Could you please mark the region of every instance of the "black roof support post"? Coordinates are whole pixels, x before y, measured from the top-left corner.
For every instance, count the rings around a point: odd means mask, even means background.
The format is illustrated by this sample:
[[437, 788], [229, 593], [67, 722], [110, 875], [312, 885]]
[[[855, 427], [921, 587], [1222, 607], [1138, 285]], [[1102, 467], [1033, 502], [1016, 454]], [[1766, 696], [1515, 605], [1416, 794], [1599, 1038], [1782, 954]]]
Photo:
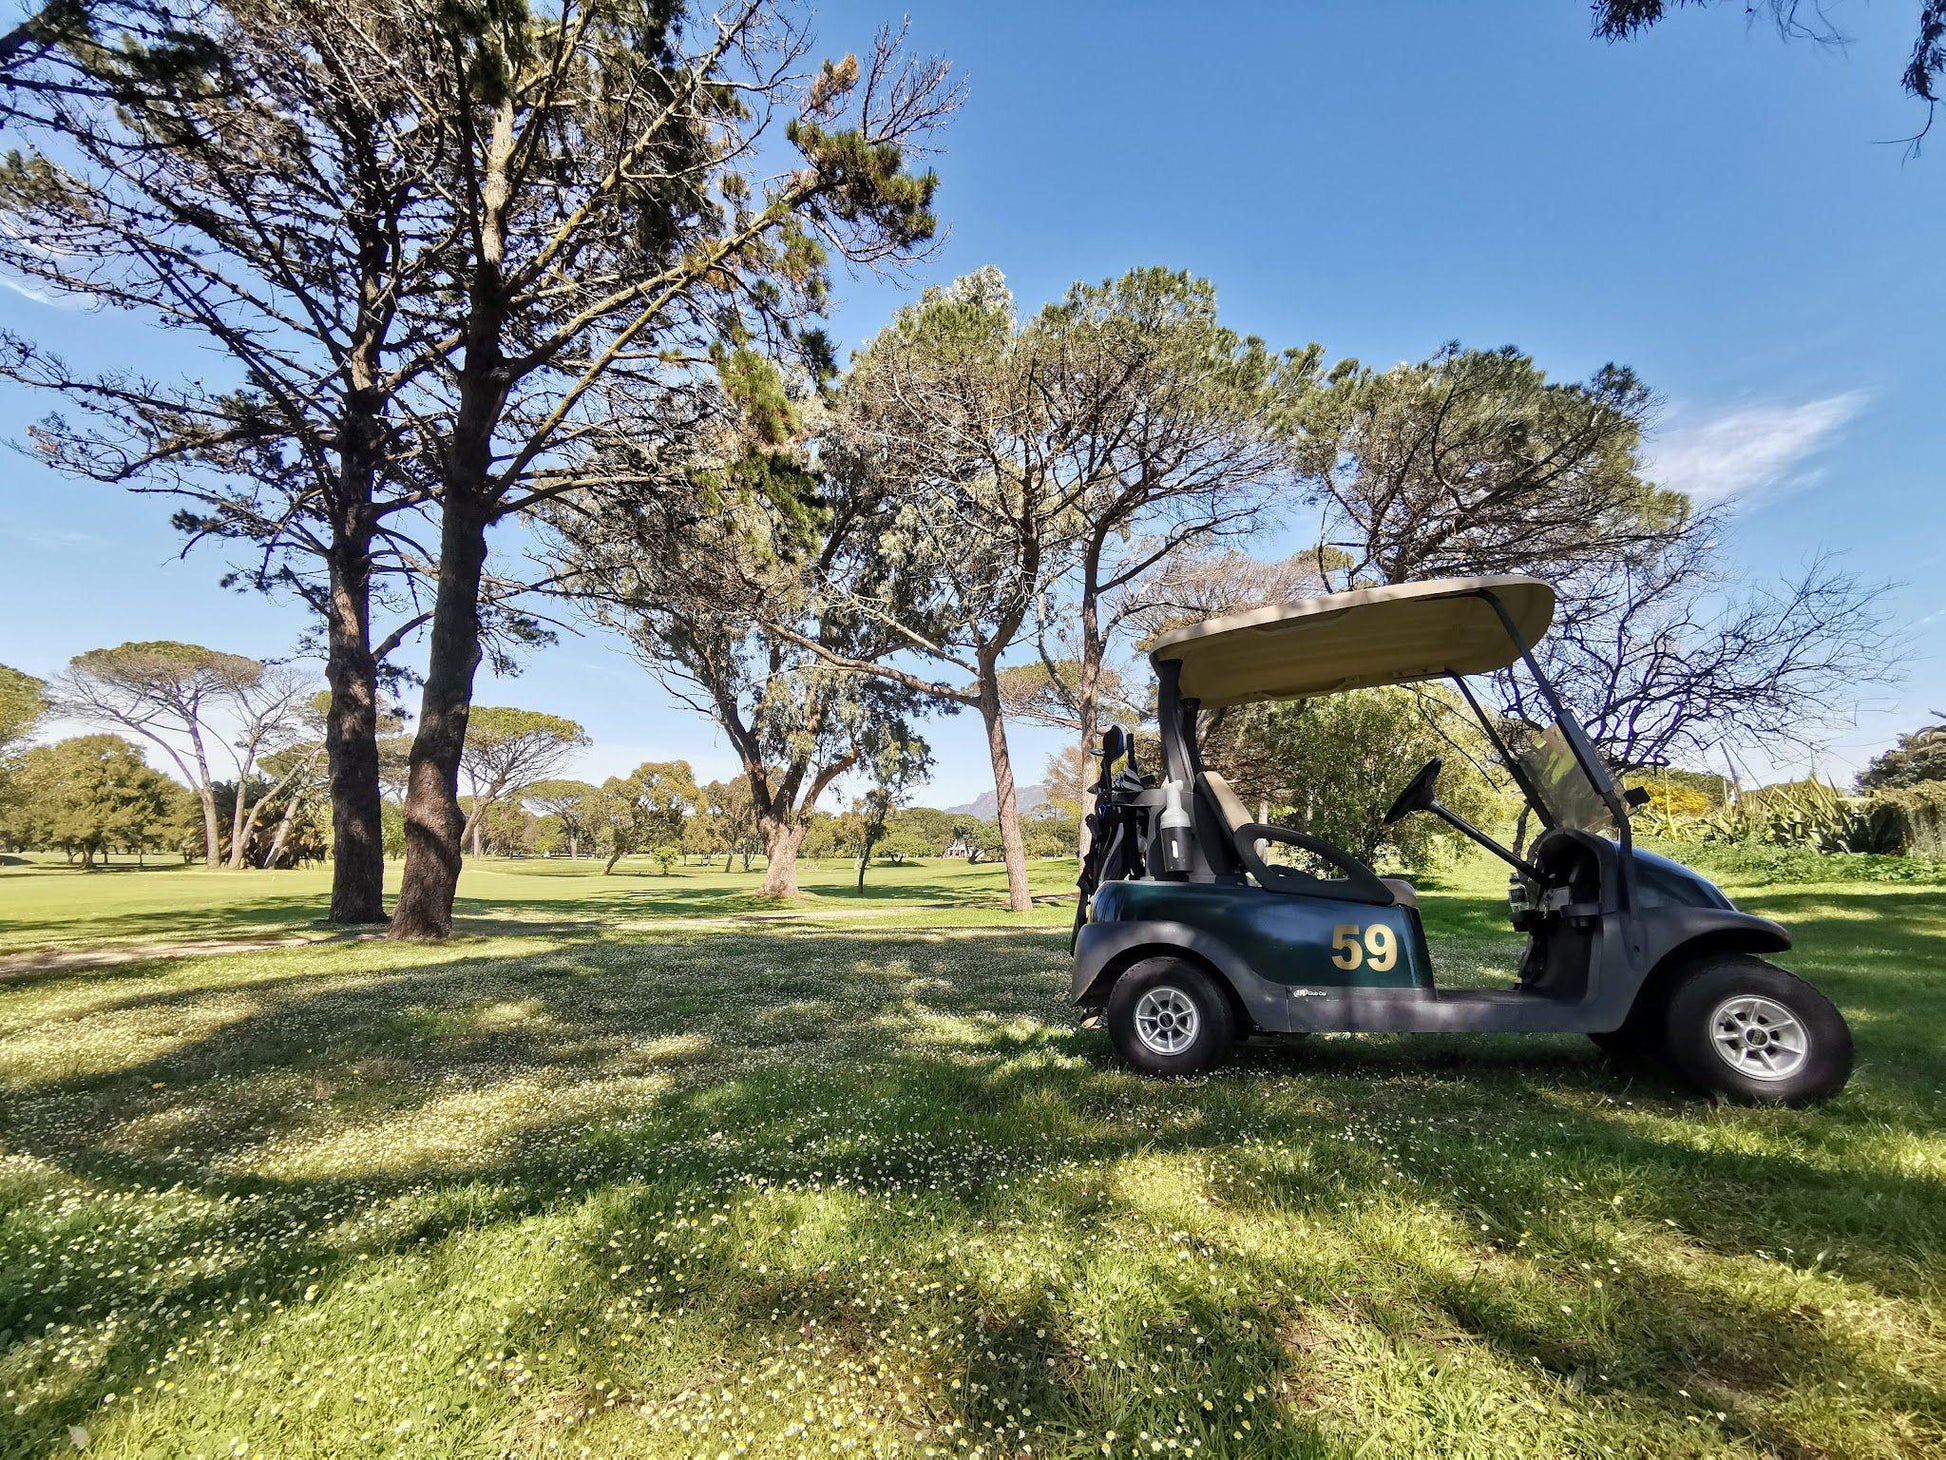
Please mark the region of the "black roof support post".
[[1155, 665], [1158, 678], [1158, 724], [1162, 754], [1164, 779], [1180, 782], [1187, 793], [1202, 765], [1196, 738], [1195, 722], [1197, 702], [1181, 700], [1179, 686], [1181, 661], [1169, 660]]

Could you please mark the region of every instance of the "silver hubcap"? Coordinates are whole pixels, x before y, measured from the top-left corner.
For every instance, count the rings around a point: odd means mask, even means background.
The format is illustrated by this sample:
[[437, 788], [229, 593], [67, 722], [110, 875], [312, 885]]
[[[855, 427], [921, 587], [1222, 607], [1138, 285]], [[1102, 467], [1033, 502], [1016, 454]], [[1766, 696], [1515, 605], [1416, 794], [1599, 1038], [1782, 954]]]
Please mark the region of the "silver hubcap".
[[1143, 1045], [1153, 1052], [1164, 1055], [1180, 1054], [1194, 1043], [1200, 1029], [1200, 1017], [1194, 1004], [1179, 988], [1163, 985], [1144, 992], [1139, 999], [1134, 1012], [1135, 1030]]
[[1712, 1013], [1709, 1023], [1712, 1046], [1729, 1067], [1758, 1080], [1780, 1080], [1792, 1076], [1804, 1065], [1809, 1052], [1809, 1036], [1802, 1022], [1789, 1008], [1773, 1000], [1750, 994], [1723, 1000]]

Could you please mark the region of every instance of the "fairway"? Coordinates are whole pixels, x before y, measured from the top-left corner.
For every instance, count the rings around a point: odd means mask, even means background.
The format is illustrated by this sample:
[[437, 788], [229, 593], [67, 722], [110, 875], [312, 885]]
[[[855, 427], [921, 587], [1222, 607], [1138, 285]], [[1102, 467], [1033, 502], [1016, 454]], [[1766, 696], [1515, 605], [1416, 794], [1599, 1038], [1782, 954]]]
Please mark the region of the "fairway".
[[[290, 872], [210, 874], [195, 866], [145, 872], [122, 866], [93, 876], [78, 875], [56, 856], [0, 857], [0, 953], [115, 948], [162, 942], [343, 936], [323, 921], [331, 875], [323, 866]], [[755, 895], [762, 873], [679, 866], [665, 874], [644, 859], [623, 860], [611, 876], [600, 876], [600, 863], [535, 860], [468, 862], [454, 910], [457, 930], [472, 933], [619, 925], [678, 917], [719, 917], [803, 911]], [[874, 866], [861, 894], [851, 862], [800, 863], [800, 881], [809, 907], [829, 915], [922, 917], [978, 911], [985, 922], [1005, 907], [1004, 873], [998, 865], [938, 860], [921, 866]], [[1066, 927], [1072, 915], [1075, 866], [1070, 859], [1030, 865], [1038, 907], [1028, 921]], [[395, 893], [400, 864], [388, 863], [387, 894]]]
[[[185, 939], [309, 937], [316, 943], [86, 969], [7, 968], [0, 995], [0, 1454], [530, 1455], [1916, 1455], [1946, 1452], [1946, 899], [1936, 887], [1820, 886], [1730, 893], [1800, 932], [1792, 963], [1830, 992], [1856, 1029], [1860, 1068], [1842, 1097], [1818, 1111], [1716, 1109], [1608, 1069], [1584, 1038], [1331, 1038], [1247, 1050], [1216, 1078], [1172, 1086], [1132, 1078], [1065, 1002], [1068, 861], [1034, 864], [1045, 907], [1011, 918], [997, 867], [875, 868], [861, 898], [846, 867], [806, 870], [807, 899], [774, 909], [749, 897], [755, 874], [531, 862], [468, 866], [456, 939], [442, 947], [334, 939], [318, 924], [323, 874], [73, 873], [42, 863], [0, 868], [0, 950], [83, 948]], [[1423, 907], [1441, 969], [1469, 981], [1505, 979], [1516, 955], [1493, 869], [1472, 864], [1427, 888]]]

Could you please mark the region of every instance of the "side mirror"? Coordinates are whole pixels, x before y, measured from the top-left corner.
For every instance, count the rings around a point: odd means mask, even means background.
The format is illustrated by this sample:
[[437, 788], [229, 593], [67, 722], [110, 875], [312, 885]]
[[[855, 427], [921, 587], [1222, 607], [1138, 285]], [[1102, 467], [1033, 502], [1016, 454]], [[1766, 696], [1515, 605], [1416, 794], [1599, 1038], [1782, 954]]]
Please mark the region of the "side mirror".
[[1651, 799], [1651, 794], [1648, 788], [1637, 786], [1624, 789], [1622, 797], [1623, 801], [1631, 810], [1638, 809], [1648, 804]]

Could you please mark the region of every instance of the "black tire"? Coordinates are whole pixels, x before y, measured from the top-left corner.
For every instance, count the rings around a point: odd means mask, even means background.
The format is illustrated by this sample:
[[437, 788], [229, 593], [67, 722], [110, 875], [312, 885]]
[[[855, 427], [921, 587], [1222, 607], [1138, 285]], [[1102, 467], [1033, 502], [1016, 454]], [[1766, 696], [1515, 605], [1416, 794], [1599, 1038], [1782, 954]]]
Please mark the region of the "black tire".
[[1782, 969], [1749, 955], [1730, 955], [1702, 961], [1676, 985], [1667, 1003], [1666, 1038], [1671, 1060], [1683, 1075], [1710, 1094], [1741, 1103], [1801, 1106], [1825, 1100], [1844, 1087], [1852, 1070], [1853, 1048], [1850, 1032], [1841, 1014], [1816, 987]]
[[1660, 1052], [1655, 1041], [1642, 1039], [1642, 1031], [1632, 1030], [1625, 1026], [1614, 1031], [1592, 1032], [1587, 1036], [1608, 1060], [1619, 1066], [1631, 1068], [1641, 1067], [1655, 1063]]
[[[1117, 1051], [1136, 1070], [1151, 1077], [1176, 1078], [1202, 1075], [1222, 1062], [1236, 1037], [1236, 1018], [1228, 997], [1203, 968], [1180, 958], [1158, 957], [1140, 962], [1117, 978], [1107, 1003], [1106, 1022]], [[1180, 1048], [1169, 1047], [1180, 1039]]]
[[1666, 1003], [1663, 998], [1645, 990], [1639, 997], [1623, 1024], [1613, 1031], [1591, 1032], [1588, 1037], [1612, 1063], [1622, 1068], [1635, 1069], [1666, 1065], [1669, 1061], [1665, 1037], [1667, 1016]]

